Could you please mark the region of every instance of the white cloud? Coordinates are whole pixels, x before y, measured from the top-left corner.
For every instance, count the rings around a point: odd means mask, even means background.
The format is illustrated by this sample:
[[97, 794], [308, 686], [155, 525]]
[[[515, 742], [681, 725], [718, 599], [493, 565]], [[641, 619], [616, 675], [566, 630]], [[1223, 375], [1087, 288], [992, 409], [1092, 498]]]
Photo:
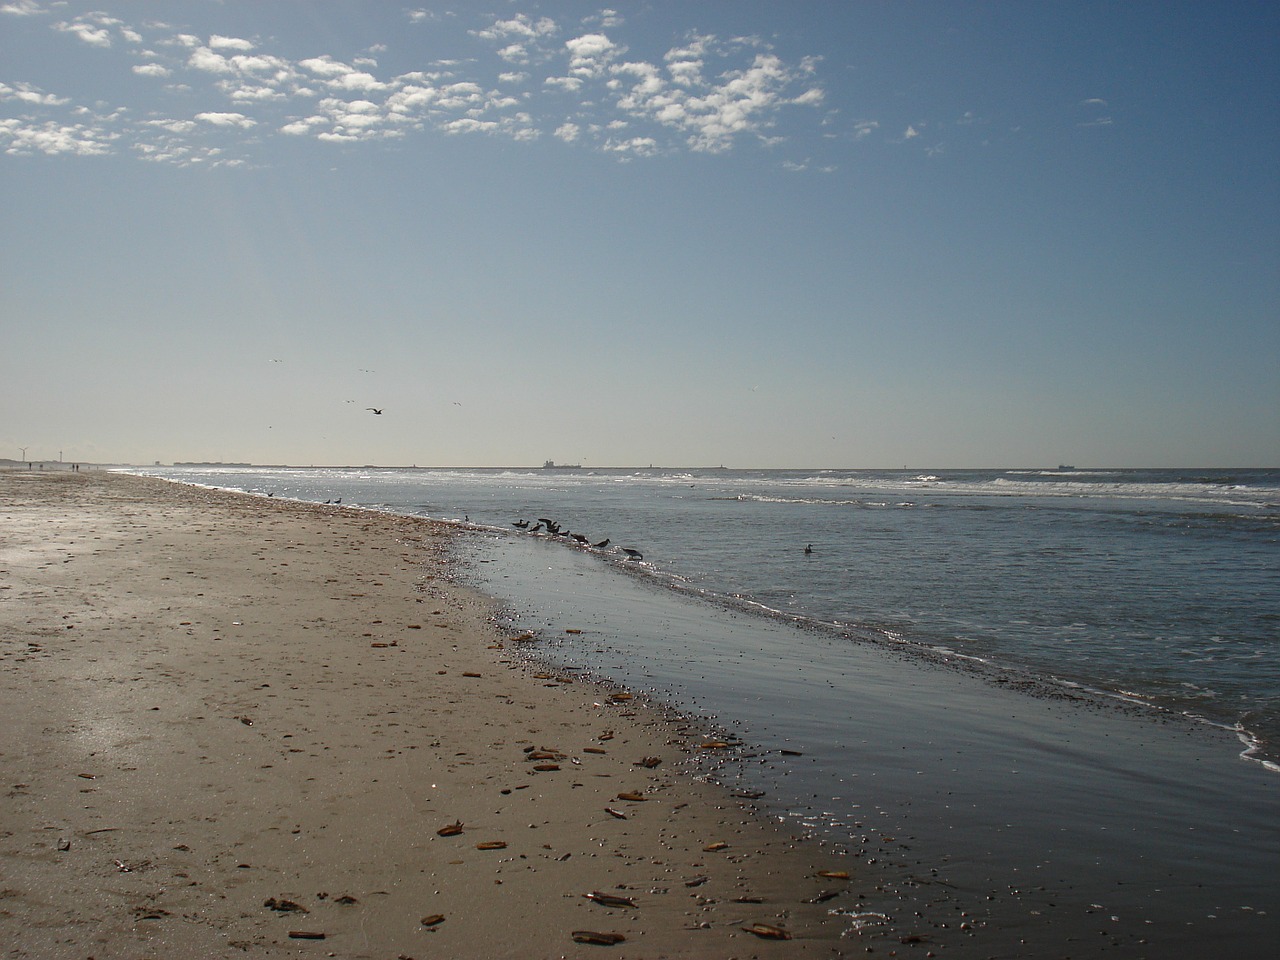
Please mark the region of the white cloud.
[[353, 71], [352, 67], [334, 60], [328, 55], [299, 61], [299, 66], [304, 68], [319, 76], [331, 78], [344, 75]]
[[461, 82], [443, 87], [440, 91], [440, 98], [437, 104], [442, 110], [453, 110], [465, 108], [474, 108], [483, 102], [483, 90], [477, 84], [470, 82]]
[[53, 29], [63, 32], [71, 33], [83, 42], [90, 45], [106, 48], [112, 45], [110, 33], [105, 27], [95, 25], [81, 18], [77, 18], [75, 21], [54, 23]]
[[282, 76], [290, 75], [293, 71], [291, 64], [278, 57], [263, 55], [255, 55], [249, 56], [240, 54], [231, 57], [227, 60], [235, 71], [243, 74], [264, 73], [270, 71], [280, 71]]
[[249, 84], [239, 85], [227, 83], [224, 90], [229, 99], [238, 103], [280, 101], [288, 99], [288, 95], [276, 87], [268, 85], [253, 85]]
[[341, 76], [326, 81], [331, 88], [358, 92], [369, 92], [389, 89], [389, 85], [378, 80], [372, 75], [366, 72], [353, 70]]
[[233, 67], [227, 59], [206, 47], [200, 47], [193, 51], [188, 60], [188, 66], [203, 72], [214, 73], [233, 73]]
[[[821, 106], [827, 94], [814, 77], [816, 59], [784, 63], [761, 38], [689, 34], [654, 62], [626, 61], [627, 47], [607, 34], [625, 22], [612, 8], [579, 19], [576, 33], [565, 33], [553, 19], [523, 14], [497, 19], [467, 33], [485, 47], [483, 58], [463, 47], [455, 58], [431, 60], [430, 69], [381, 76], [373, 53], [389, 50], [383, 42], [296, 59], [273, 55], [270, 41], [212, 32], [203, 38], [150, 19], [142, 25], [147, 38], [108, 15], [88, 12], [52, 26], [89, 44], [108, 48], [114, 41], [130, 51], [118, 70], [168, 82], [166, 90], [219, 97], [193, 120], [131, 122], [123, 115], [110, 120], [111, 136], [102, 133], [106, 119], [85, 108], [75, 117], [87, 123], [78, 137], [56, 125], [25, 137], [23, 150], [64, 152], [106, 150], [114, 137], [132, 137], [136, 154], [148, 160], [207, 164], [230, 163], [235, 135], [252, 130], [244, 142], [256, 144], [271, 136], [308, 137], [350, 144], [432, 129], [450, 134], [479, 132], [532, 141], [543, 134], [627, 159], [684, 149], [719, 154], [748, 136], [761, 147], [781, 142], [780, 116], [789, 109]], [[0, 98], [50, 110], [69, 102], [30, 86], [0, 84]], [[0, 11], [27, 17], [44, 9], [33, 0], [10, 0]], [[409, 23], [446, 19], [457, 15], [405, 9]], [[216, 149], [194, 137], [215, 129], [223, 133]], [[2, 143], [13, 150], [18, 135], [10, 130]], [[298, 105], [284, 114], [274, 105], [287, 100]], [[866, 136], [870, 127], [855, 127], [854, 137]]]
[[439, 92], [436, 88], [430, 86], [414, 85], [408, 85], [392, 94], [386, 101], [386, 107], [389, 113], [396, 115], [406, 115], [419, 113], [425, 110], [437, 99]]
[[0, 120], [0, 140], [9, 140], [4, 152], [15, 155], [32, 155], [39, 153], [50, 155], [69, 154], [83, 156], [96, 156], [111, 153], [108, 141], [115, 138], [101, 131], [79, 124], [68, 125], [50, 121], [42, 123], [29, 123], [16, 119]]
[[565, 47], [570, 54], [569, 72], [586, 77], [596, 77], [602, 74], [612, 59], [623, 51], [603, 34], [588, 34], [565, 41]]
[[490, 133], [497, 131], [498, 125], [495, 121], [482, 121], [471, 118], [461, 118], [441, 124], [441, 129], [450, 134], [479, 132]]
[[512, 43], [496, 52], [501, 58], [511, 63], [520, 64], [527, 63], [530, 59], [528, 51], [525, 45], [521, 43]]
[[195, 119], [217, 126], [230, 127], [237, 127], [243, 129], [254, 127], [258, 122], [240, 113], [228, 112], [204, 112], [195, 115]]
[[0, 101], [11, 100], [42, 106], [61, 106], [70, 102], [68, 98], [60, 98], [55, 95], [42, 92], [36, 86], [21, 81], [12, 87], [0, 81]]
[[285, 125], [280, 128], [281, 132], [293, 136], [306, 135], [310, 133], [313, 128], [322, 124], [326, 121], [324, 117], [314, 116], [304, 119], [291, 122]]
[[252, 42], [244, 39], [228, 37], [215, 34], [211, 36], [208, 45], [211, 49], [232, 49], [244, 51], [254, 50], [255, 46]]
[[583, 80], [576, 77], [549, 77], [544, 80], [544, 86], [551, 88], [559, 89], [565, 92], [572, 93], [577, 92], [583, 85]]
[[518, 14], [514, 19], [497, 21], [491, 26], [482, 30], [470, 31], [472, 35], [482, 39], [493, 40], [500, 40], [510, 37], [523, 37], [529, 39], [536, 39], [553, 35], [559, 30], [554, 21], [546, 17], [540, 18], [536, 21], [524, 14]]
[[584, 18], [584, 23], [593, 23], [605, 29], [620, 27], [625, 23], [624, 18], [616, 10], [610, 9], [601, 9], [597, 15]]
[[28, 16], [41, 15], [49, 12], [42, 8], [33, 0], [15, 0], [0, 6], [0, 13], [4, 13], [19, 16]]
[[540, 138], [541, 134], [535, 127], [523, 126], [514, 126], [504, 129], [514, 140], [521, 142], [530, 142]]
[[[823, 98], [821, 87], [811, 86], [791, 97], [786, 91], [802, 82], [808, 82], [816, 61], [805, 61], [793, 68], [768, 51], [755, 54], [750, 68], [722, 72], [714, 84], [703, 77], [704, 56], [731, 53], [736, 44], [721, 49], [710, 36], [694, 37], [687, 46], [669, 51], [666, 56], [669, 84], [653, 64], [629, 62], [612, 68], [614, 78], [629, 78], [633, 85], [618, 97], [618, 107], [636, 116], [642, 116], [686, 133], [688, 145], [695, 151], [717, 153], [729, 149], [735, 137], [750, 133], [762, 138], [779, 110], [786, 105], [817, 105]], [[739, 42], [748, 47], [758, 46], [750, 39]]]
[[145, 121], [145, 125], [160, 128], [172, 133], [178, 134], [191, 133], [197, 128], [197, 124], [191, 120], [154, 120], [150, 121]]
[[138, 75], [151, 77], [162, 78], [170, 76], [172, 71], [168, 68], [158, 63], [149, 63], [147, 64], [140, 64], [132, 66], [132, 72]]
[[659, 148], [655, 139], [647, 137], [637, 137], [625, 140], [619, 140], [609, 139], [602, 147], [604, 151], [622, 155], [624, 158], [633, 156], [648, 157], [657, 155]]

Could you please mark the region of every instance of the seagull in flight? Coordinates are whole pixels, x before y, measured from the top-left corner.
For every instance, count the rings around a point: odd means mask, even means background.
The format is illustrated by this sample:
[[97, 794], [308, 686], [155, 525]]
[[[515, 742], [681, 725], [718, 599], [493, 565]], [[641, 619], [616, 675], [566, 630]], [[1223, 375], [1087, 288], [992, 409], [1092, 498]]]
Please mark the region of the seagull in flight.
[[383, 410], [378, 408], [368, 407], [367, 410], [372, 411], [376, 415], [383, 415]]

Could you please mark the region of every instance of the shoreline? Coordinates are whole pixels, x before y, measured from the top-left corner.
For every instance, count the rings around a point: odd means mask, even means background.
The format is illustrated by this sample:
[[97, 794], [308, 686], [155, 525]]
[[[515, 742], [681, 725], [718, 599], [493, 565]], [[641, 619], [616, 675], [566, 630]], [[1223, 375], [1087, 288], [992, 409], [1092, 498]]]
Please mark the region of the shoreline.
[[[540, 655], [556, 665], [580, 665], [700, 715], [729, 720], [729, 731], [751, 744], [751, 763], [720, 778], [763, 796], [761, 808], [841, 845], [875, 886], [865, 909], [898, 918], [914, 918], [939, 956], [1042, 958], [1117, 955], [1158, 958], [1193, 949], [1210, 956], [1229, 942], [1233, 957], [1269, 957], [1280, 930], [1280, 888], [1272, 874], [1280, 850], [1275, 772], [1241, 756], [1235, 731], [1107, 697], [1034, 683], [1001, 682], [986, 671], [881, 645], [855, 643], [773, 618], [740, 616], [534, 538], [506, 534], [475, 539], [469, 567], [480, 574], [479, 589], [506, 598], [518, 627], [540, 627], [548, 638]], [[589, 628], [583, 637], [559, 635], [568, 623]]]
[[[0, 551], [0, 687], [6, 722], [0, 737], [0, 764], [6, 785], [0, 926], [11, 957], [284, 956], [838, 956], [864, 946], [829, 909], [857, 906], [861, 879], [817, 874], [847, 872], [850, 861], [822, 843], [799, 839], [685, 769], [704, 731], [615, 690], [535, 668], [512, 656], [487, 599], [442, 577], [444, 529], [433, 521], [243, 495], [106, 472], [0, 472], [5, 541]], [[612, 948], [574, 941], [575, 930], [622, 935]], [[613, 907], [584, 897], [594, 892], [631, 901]], [[885, 927], [870, 939], [899, 942]]]

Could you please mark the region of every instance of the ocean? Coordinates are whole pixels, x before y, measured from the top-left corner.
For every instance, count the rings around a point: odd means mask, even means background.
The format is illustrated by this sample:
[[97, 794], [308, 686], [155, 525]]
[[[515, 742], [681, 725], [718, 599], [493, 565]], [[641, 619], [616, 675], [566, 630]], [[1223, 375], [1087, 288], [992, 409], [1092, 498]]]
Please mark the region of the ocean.
[[[456, 546], [462, 578], [505, 602], [511, 629], [538, 633], [537, 655], [560, 668], [611, 679], [714, 724], [741, 748], [709, 771], [773, 814], [879, 866], [883, 902], [849, 918], [857, 932], [906, 908], [960, 937], [940, 916], [968, 904], [970, 938], [982, 921], [972, 904], [1017, 896], [1027, 926], [984, 931], [993, 955], [1056, 956], [1049, 918], [1105, 915], [1114, 948], [1162, 956], [1158, 930], [1176, 924], [1180, 944], [1229, 942], [1244, 957], [1276, 936], [1280, 907], [1274, 864], [1280, 860], [1280, 470], [1210, 469], [809, 470], [520, 468], [494, 469], [227, 467], [192, 465], [136, 471], [186, 482], [445, 519], [470, 532]], [[948, 849], [946, 862], [921, 863], [912, 849]], [[1214, 820], [1222, 830], [1210, 842], [1202, 832]], [[1048, 936], [1041, 954], [1026, 939]]]

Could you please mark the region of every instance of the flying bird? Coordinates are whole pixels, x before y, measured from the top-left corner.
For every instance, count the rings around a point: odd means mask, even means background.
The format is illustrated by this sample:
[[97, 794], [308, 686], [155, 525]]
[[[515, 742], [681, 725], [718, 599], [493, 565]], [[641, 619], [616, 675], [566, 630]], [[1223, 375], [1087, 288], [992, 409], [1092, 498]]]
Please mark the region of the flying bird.
[[367, 410], [372, 411], [376, 415], [383, 415], [383, 409], [368, 407]]

